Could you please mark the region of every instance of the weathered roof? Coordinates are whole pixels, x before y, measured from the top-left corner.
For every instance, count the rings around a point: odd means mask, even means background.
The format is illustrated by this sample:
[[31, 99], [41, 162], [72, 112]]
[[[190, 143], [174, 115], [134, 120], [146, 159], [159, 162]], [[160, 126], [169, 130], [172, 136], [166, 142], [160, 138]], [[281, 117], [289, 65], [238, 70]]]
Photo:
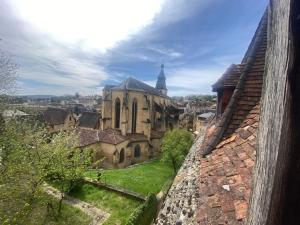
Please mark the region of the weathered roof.
[[242, 72], [244, 68], [245, 64], [232, 64], [221, 77], [216, 83], [212, 85], [213, 91], [218, 91], [219, 89], [230, 88], [235, 88], [238, 83], [239, 80]]
[[165, 90], [167, 89], [166, 84], [166, 78], [164, 72], [164, 66], [162, 63], [161, 68], [161, 70], [158, 76], [157, 82], [156, 85], [156, 89], [161, 90]]
[[82, 147], [86, 146], [100, 142], [106, 143], [114, 145], [121, 143], [129, 139], [128, 138], [128, 137], [122, 135], [120, 131], [118, 130], [113, 129], [99, 130], [79, 129], [80, 146]]
[[45, 112], [44, 113], [44, 119], [46, 123], [54, 125], [62, 124], [64, 123], [66, 118], [70, 113], [69, 111], [61, 108], [47, 108]]
[[252, 175], [252, 171], [254, 164], [256, 152], [256, 140], [259, 117], [259, 105], [258, 105], [252, 109], [242, 124], [233, 135], [223, 140], [207, 158], [202, 158], [200, 162], [200, 172], [199, 201], [200, 203], [197, 218], [200, 225], [229, 224], [242, 224], [247, 216], [247, 212], [251, 189]]
[[99, 123], [100, 117], [101, 119], [101, 114], [96, 112], [83, 112], [83, 113], [79, 120], [79, 125], [80, 127], [84, 127], [89, 128], [96, 129]]
[[130, 77], [128, 78], [120, 84], [115, 87], [112, 88], [112, 90], [129, 90], [143, 92], [149, 93], [155, 95], [167, 97], [161, 93], [160, 92], [159, 90], [149, 85], [142, 82], [131, 77]]
[[256, 141], [260, 110], [260, 102], [264, 73], [266, 48], [267, 46], [267, 15], [266, 12], [261, 21], [251, 44], [246, 54], [248, 58], [243, 60], [245, 66], [235, 89], [235, 93], [231, 99], [220, 120], [215, 126], [213, 131], [209, 130], [207, 139], [201, 149], [202, 155], [206, 157], [200, 159], [200, 177], [198, 222], [200, 225], [227, 224], [242, 224], [246, 219], [251, 189], [252, 173], [252, 169], [254, 165], [256, 152]]

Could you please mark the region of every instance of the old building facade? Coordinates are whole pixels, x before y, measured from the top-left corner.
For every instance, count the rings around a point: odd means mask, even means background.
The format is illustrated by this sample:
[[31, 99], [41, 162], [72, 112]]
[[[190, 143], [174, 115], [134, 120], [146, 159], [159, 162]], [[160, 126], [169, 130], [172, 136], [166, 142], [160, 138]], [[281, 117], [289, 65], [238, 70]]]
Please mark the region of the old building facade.
[[108, 85], [104, 87], [103, 92], [102, 112], [101, 125], [100, 129], [91, 131], [81, 130], [80, 135], [82, 147], [90, 147], [94, 149], [94, 161], [104, 157], [103, 167], [124, 167], [139, 162], [144, 161], [158, 154], [160, 149], [160, 142], [163, 135], [166, 130], [178, 127], [178, 109], [172, 105], [171, 99], [167, 95], [166, 81], [163, 64], [157, 80], [156, 88], [150, 86], [140, 81], [130, 77], [118, 85]]

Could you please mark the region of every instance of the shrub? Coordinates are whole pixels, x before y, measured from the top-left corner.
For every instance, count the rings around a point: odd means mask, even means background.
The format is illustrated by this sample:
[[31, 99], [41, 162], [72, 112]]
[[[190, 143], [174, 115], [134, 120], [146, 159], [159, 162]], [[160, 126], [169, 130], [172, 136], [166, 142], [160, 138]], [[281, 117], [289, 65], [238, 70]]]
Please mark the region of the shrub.
[[155, 217], [157, 212], [158, 201], [155, 195], [154, 194], [150, 194], [147, 198], [145, 202], [136, 209], [130, 216], [126, 224], [127, 225], [150, 225], [152, 221]]
[[172, 165], [174, 172], [174, 176], [180, 167], [189, 151], [189, 150], [193, 143], [193, 138], [190, 132], [187, 131], [182, 129], [174, 129], [176, 130], [169, 131], [166, 133], [162, 141], [162, 161], [168, 163]]

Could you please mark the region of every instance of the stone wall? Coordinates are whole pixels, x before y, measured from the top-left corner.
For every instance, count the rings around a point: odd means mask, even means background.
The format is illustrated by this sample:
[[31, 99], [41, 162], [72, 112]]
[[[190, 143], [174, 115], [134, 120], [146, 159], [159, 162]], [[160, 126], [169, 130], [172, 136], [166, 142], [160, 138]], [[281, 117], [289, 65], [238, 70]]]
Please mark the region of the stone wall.
[[204, 128], [200, 133], [192, 147], [183, 164], [175, 178], [171, 187], [165, 199], [162, 207], [159, 212], [158, 216], [154, 223], [154, 224], [159, 225], [191, 225], [196, 224], [196, 216], [198, 193], [199, 180], [198, 182], [200, 163], [198, 153], [203, 140], [204, 134]]

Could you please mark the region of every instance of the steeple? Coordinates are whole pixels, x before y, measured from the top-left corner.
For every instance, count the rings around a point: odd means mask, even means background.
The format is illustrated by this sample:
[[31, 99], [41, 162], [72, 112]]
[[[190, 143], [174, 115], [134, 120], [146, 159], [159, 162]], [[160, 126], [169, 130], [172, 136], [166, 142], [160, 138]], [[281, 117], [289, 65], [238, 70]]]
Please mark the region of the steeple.
[[161, 64], [161, 70], [158, 76], [156, 85], [156, 89], [158, 89], [162, 94], [167, 95], [166, 80], [166, 78], [164, 72], [164, 64]]

